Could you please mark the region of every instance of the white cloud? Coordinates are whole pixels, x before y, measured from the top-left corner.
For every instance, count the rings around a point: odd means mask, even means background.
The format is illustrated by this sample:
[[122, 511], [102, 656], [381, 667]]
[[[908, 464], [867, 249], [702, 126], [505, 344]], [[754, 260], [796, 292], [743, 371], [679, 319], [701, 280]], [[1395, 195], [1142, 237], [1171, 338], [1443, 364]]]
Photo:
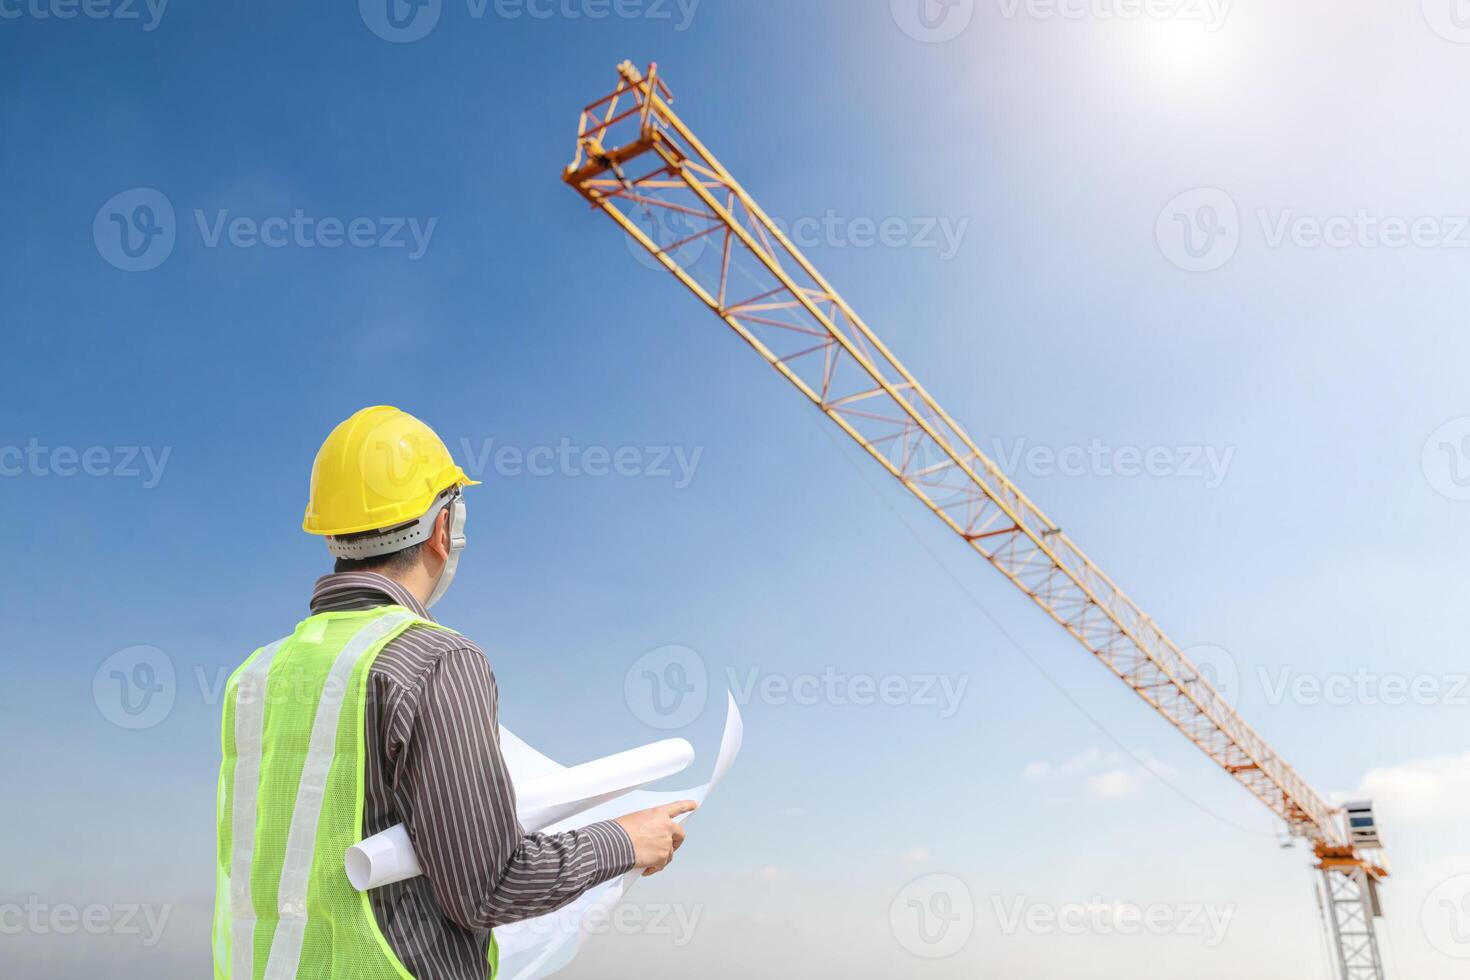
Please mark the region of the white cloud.
[[1380, 810], [1391, 811], [1399, 820], [1437, 821], [1442, 820], [1462, 820], [1470, 817], [1470, 752], [1462, 755], [1443, 756], [1412, 760], [1401, 765], [1370, 770], [1364, 777], [1358, 789], [1350, 794], [1334, 794], [1341, 798], [1365, 798], [1374, 800]]
[[1033, 762], [1024, 767], [1022, 774], [1025, 779], [1035, 782], [1071, 776], [1082, 776], [1089, 793], [1096, 799], [1114, 799], [1132, 795], [1145, 784], [1144, 771], [1148, 770], [1166, 779], [1176, 774], [1174, 768], [1161, 762], [1146, 750], [1138, 750], [1130, 754], [1121, 752], [1104, 753], [1095, 747], [1088, 748], [1058, 764], [1042, 761]]
[[1058, 770], [1063, 774], [1075, 774], [1091, 768], [1097, 764], [1102, 758], [1102, 753], [1095, 747], [1089, 747], [1081, 753], [1062, 763]]
[[929, 851], [925, 848], [921, 846], [914, 846], [900, 853], [900, 859], [906, 863], [911, 864], [923, 864], [928, 862], [931, 856]]
[[1087, 785], [1090, 792], [1099, 799], [1113, 799], [1127, 796], [1137, 791], [1141, 785], [1141, 780], [1136, 769], [1120, 769], [1110, 770], [1087, 778]]
[[1023, 777], [1032, 781], [1037, 781], [1045, 778], [1050, 774], [1051, 768], [1050, 764], [1045, 762], [1034, 762], [1027, 765], [1023, 770]]

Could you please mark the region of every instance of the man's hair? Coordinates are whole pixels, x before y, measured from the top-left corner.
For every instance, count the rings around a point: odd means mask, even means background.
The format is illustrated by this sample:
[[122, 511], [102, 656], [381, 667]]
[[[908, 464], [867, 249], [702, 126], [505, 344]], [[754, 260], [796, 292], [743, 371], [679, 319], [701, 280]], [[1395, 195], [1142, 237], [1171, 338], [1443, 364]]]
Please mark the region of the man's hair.
[[[359, 559], [352, 559], [339, 557], [335, 559], [334, 573], [355, 572], [403, 573], [411, 569], [419, 562], [421, 550], [426, 542], [421, 541], [396, 552]], [[378, 531], [370, 531], [357, 534], [339, 536], [344, 541], [362, 540], [382, 533]]]

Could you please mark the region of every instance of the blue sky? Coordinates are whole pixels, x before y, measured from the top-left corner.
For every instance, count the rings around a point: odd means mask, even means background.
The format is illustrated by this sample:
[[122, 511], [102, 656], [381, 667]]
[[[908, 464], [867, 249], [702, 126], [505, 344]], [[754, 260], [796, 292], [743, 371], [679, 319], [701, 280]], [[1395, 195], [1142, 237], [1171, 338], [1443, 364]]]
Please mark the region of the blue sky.
[[[749, 698], [746, 751], [670, 874], [641, 885], [634, 906], [698, 912], [687, 944], [650, 928], [594, 939], [568, 976], [877, 972], [930, 976], [1325, 976], [1305, 852], [1277, 849], [1270, 816], [887, 479], [670, 277], [645, 268], [557, 177], [572, 153], [578, 108], [610, 89], [619, 60], [658, 61], [685, 119], [773, 216], [823, 227], [807, 254], [986, 451], [1015, 460], [1015, 480], [1182, 645], [1211, 644], [1245, 715], [1322, 793], [1378, 794], [1397, 875], [1387, 893], [1390, 966], [1426, 980], [1464, 969], [1450, 904], [1469, 890], [1470, 852], [1454, 832], [1470, 814], [1464, 636], [1467, 445], [1465, 293], [1469, 46], [1440, 6], [1340, 4], [1331, 18], [1302, 4], [1163, 5], [1159, 16], [1124, 17], [1110, 4], [959, 3], [948, 41], [915, 29], [906, 3], [628, 3], [617, 17], [590, 0], [480, 6], [446, 0], [426, 37], [395, 43], [373, 33], [375, 6], [94, 7], [117, 16], [59, 19], [54, 4], [0, 2], [0, 262], [8, 365], [0, 402], [0, 492], [12, 517], [1, 607], [11, 626], [0, 719], [12, 796], [0, 904], [167, 908], [156, 943], [118, 926], [97, 937], [32, 928], [0, 937], [28, 976], [66, 977], [99, 964], [179, 978], [206, 970], [219, 679], [255, 646], [291, 628], [328, 557], [299, 527], [312, 453], [331, 425], [364, 404], [395, 403], [434, 424], [458, 454], [563, 447], [578, 463], [539, 477], [492, 457], [471, 500], [470, 547], [441, 616], [490, 651], [507, 725], [567, 762], [661, 737], [624, 694], [625, 677], [644, 654], [674, 644], [696, 652], [716, 704], [731, 679], [893, 678], [963, 691], [955, 706]], [[1014, 909], [1117, 905], [1230, 912], [1222, 936], [1006, 927]], [[951, 956], [926, 959], [890, 917], [910, 884], [958, 879], [974, 901], [973, 936]], [[141, 645], [174, 669], [171, 708], [146, 729], [119, 727], [109, 659]], [[110, 215], [171, 207], [173, 244], [131, 272]], [[1047, 465], [1046, 451], [1163, 451], [1154, 476]], [[273, 248], [250, 237], [298, 214], [315, 231]], [[712, 707], [681, 732], [712, 752], [721, 719]], [[903, 228], [898, 244], [867, 241], [863, 221]], [[588, 475], [621, 448], [634, 475]], [[1181, 194], [1196, 253], [1173, 235]], [[924, 225], [950, 229], [953, 248], [926, 245]], [[1210, 240], [1203, 203], [1233, 233]], [[1160, 782], [1119, 751], [1151, 759]], [[1396, 221], [1419, 237], [1393, 246]]]

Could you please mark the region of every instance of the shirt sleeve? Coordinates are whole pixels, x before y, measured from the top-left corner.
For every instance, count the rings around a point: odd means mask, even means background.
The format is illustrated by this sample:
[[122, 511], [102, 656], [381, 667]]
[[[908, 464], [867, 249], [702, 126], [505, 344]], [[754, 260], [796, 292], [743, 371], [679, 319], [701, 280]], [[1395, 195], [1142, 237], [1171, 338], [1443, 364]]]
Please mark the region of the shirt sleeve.
[[399, 764], [394, 795], [435, 898], [445, 915], [465, 929], [482, 930], [551, 912], [569, 903], [589, 889], [633, 868], [633, 843], [622, 828], [611, 820], [560, 834], [526, 834], [517, 817], [514, 791], [499, 745], [497, 684], [484, 653], [471, 646], [443, 654], [424, 680], [412, 729]]

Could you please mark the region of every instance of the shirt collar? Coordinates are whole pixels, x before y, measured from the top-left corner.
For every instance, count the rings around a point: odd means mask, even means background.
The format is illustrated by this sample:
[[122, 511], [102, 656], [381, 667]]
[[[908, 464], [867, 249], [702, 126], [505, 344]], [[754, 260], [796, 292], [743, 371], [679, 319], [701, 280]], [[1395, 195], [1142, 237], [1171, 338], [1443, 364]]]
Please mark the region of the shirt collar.
[[309, 605], [313, 614], [332, 611], [361, 611], [385, 605], [402, 605], [421, 618], [434, 621], [427, 608], [401, 584], [390, 578], [374, 572], [344, 572], [325, 575], [316, 581]]

